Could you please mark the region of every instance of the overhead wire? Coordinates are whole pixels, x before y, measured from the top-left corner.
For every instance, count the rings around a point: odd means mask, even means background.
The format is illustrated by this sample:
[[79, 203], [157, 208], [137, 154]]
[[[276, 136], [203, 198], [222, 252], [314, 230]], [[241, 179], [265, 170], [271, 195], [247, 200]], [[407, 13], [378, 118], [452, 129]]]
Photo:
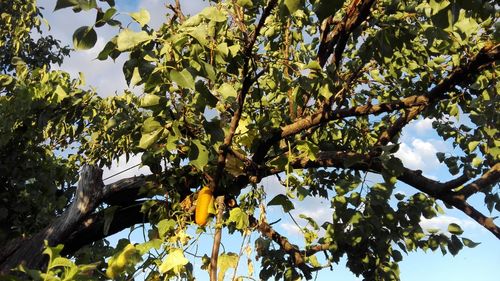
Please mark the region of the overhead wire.
[[137, 164], [132, 166], [119, 172], [112, 175], [102, 180], [104, 181], [116, 176], [132, 169], [139, 166], [140, 165], [142, 164], [140, 163]]

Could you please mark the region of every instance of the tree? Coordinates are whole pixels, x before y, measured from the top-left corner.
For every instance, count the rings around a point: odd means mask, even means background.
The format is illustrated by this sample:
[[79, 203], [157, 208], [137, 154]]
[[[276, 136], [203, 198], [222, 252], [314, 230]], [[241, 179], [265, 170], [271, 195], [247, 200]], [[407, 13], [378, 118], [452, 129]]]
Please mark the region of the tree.
[[[96, 43], [98, 28], [107, 24], [120, 29], [99, 54], [101, 60], [129, 55], [122, 71], [129, 84], [143, 87], [140, 96], [127, 92], [115, 97], [103, 98], [83, 88], [83, 78], [73, 79], [64, 71], [52, 71], [47, 67], [51, 60], [35, 65], [45, 56], [24, 49], [26, 56], [2, 61], [0, 108], [1, 191], [9, 199], [0, 206], [0, 220], [37, 210], [35, 222], [9, 219], [10, 225], [0, 233], [5, 246], [0, 251], [0, 270], [4, 275], [22, 263], [21, 271], [34, 278], [122, 279], [145, 267], [148, 280], [179, 276], [192, 280], [193, 264], [186, 258], [184, 249], [199, 240], [187, 234], [193, 227], [198, 191], [205, 185], [204, 194], [213, 194], [213, 215], [210, 223], [197, 229], [199, 233], [214, 229], [212, 254], [200, 259], [213, 281], [238, 264], [241, 255], [219, 251], [223, 231], [261, 234], [254, 247], [261, 262], [260, 278], [310, 279], [314, 273], [347, 256], [348, 269], [367, 280], [398, 280], [402, 252], [432, 249], [455, 255], [465, 246], [474, 247], [475, 243], [461, 235], [463, 231], [456, 223], [449, 226], [449, 234], [424, 231], [419, 224], [421, 217], [433, 218], [443, 211], [439, 204], [460, 210], [500, 239], [500, 230], [492, 217], [500, 208], [497, 184], [500, 176], [498, 133], [498, 89], [499, 32], [494, 1], [377, 1], [373, 0], [327, 1], [274, 0], [262, 1], [214, 1], [199, 14], [187, 17], [176, 0], [164, 25], [155, 31], [148, 26], [150, 15], [144, 10], [129, 14], [137, 27], [122, 24], [116, 17], [114, 1], [87, 1], [57, 0], [56, 9], [96, 11], [95, 23], [77, 29], [73, 35], [75, 49], [89, 49]], [[428, 178], [420, 171], [407, 168], [396, 155], [402, 129], [417, 118], [432, 118], [435, 132], [459, 152], [437, 152], [437, 156], [454, 178], [444, 182]], [[265, 177], [279, 176], [286, 189], [267, 203], [282, 206], [287, 213], [303, 198], [322, 197], [331, 200], [331, 220], [320, 226], [311, 218], [302, 216], [310, 223], [302, 229], [305, 247], [300, 249], [266, 222], [266, 187], [260, 184]], [[142, 164], [150, 168], [152, 175], [129, 178], [104, 186], [101, 168], [122, 156], [141, 155]], [[122, 239], [113, 250], [103, 239], [119, 231], [145, 222], [150, 227], [146, 243], [133, 245]], [[417, 193], [407, 197], [392, 192], [399, 182], [413, 187]], [[483, 195], [490, 215], [470, 204], [470, 197]], [[24, 9], [13, 9], [9, 13], [24, 19]], [[377, 184], [365, 181], [367, 175], [379, 175]], [[23, 20], [31, 29], [37, 24]], [[81, 170], [77, 188], [76, 171]], [[62, 256], [73, 257], [77, 265]], [[18, 269], [11, 277], [22, 276]]]

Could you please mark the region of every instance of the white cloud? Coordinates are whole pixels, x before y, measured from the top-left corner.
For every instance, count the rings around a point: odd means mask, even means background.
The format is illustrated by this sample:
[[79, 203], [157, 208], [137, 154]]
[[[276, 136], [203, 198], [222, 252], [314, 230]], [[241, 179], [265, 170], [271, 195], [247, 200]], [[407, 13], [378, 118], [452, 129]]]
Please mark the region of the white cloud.
[[[332, 220], [332, 213], [333, 211], [330, 207], [329, 199], [314, 197], [310, 197], [302, 201], [294, 201], [295, 209], [291, 210], [290, 214], [295, 220], [300, 227], [312, 228], [306, 219], [300, 218], [300, 215], [303, 215], [312, 219], [317, 223], [320, 228], [319, 235], [324, 235], [325, 231], [321, 227], [322, 223]], [[285, 231], [284, 235], [287, 236], [293, 235], [302, 237], [301, 231], [289, 217], [288, 215], [285, 215], [286, 221], [280, 224], [280, 227]]]
[[423, 118], [425, 119], [420, 119], [411, 123], [410, 126], [413, 126], [418, 134], [423, 134], [428, 133], [433, 129], [432, 124], [435, 120], [434, 118]]
[[454, 223], [460, 225], [463, 230], [470, 230], [479, 228], [478, 224], [474, 221], [469, 219], [461, 219], [454, 217], [445, 215], [441, 215], [431, 219], [427, 219], [421, 216], [420, 226], [425, 230], [437, 229], [442, 233], [447, 233], [448, 226], [450, 223]]
[[423, 140], [418, 138], [414, 138], [410, 144], [405, 143], [401, 143], [399, 149], [394, 155], [399, 158], [407, 168], [418, 170], [422, 170], [424, 174], [431, 175], [438, 169], [440, 164], [435, 154], [439, 151], [446, 151], [446, 146], [443, 141], [438, 141], [433, 139]]
[[332, 221], [332, 209], [330, 209], [330, 204], [327, 199], [319, 198], [311, 198], [298, 203], [298, 208], [294, 211], [292, 211], [292, 215], [296, 217], [300, 214], [304, 215], [311, 218], [316, 221], [320, 225], [327, 221]]
[[418, 154], [413, 148], [409, 146], [405, 143], [402, 143], [399, 149], [395, 154], [396, 157], [400, 158], [404, 165], [409, 168], [414, 169], [421, 169], [422, 166], [423, 168], [423, 161], [421, 155]]
[[302, 236], [302, 232], [301, 231], [297, 225], [290, 223], [286, 222], [288, 223], [281, 223], [279, 226], [286, 232], [282, 235], [289, 237], [290, 236], [296, 236], [300, 237]]

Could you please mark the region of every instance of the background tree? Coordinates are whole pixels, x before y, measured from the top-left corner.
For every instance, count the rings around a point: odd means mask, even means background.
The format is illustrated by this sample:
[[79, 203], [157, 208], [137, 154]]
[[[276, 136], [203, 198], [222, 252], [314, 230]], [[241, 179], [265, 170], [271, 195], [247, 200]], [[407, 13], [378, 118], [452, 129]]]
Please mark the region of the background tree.
[[[500, 174], [498, 135], [498, 65], [499, 54], [497, 14], [494, 1], [384, 1], [364, 0], [342, 1], [220, 1], [191, 17], [185, 16], [177, 0], [163, 26], [155, 31], [148, 26], [150, 15], [144, 10], [130, 14], [137, 26], [126, 26], [117, 20], [114, 1], [86, 1], [58, 0], [55, 9], [92, 10], [97, 14], [94, 24], [77, 29], [73, 37], [75, 49], [92, 48], [97, 40], [96, 30], [104, 24], [119, 27], [119, 32], [100, 52], [98, 59], [116, 58], [125, 53], [130, 57], [122, 68], [128, 83], [144, 89], [140, 97], [129, 93], [104, 99], [82, 88], [83, 78], [72, 80], [66, 72], [49, 70], [50, 55], [41, 55], [48, 60], [29, 60], [38, 56], [25, 44], [12, 45], [26, 55], [2, 60], [0, 126], [2, 191], [5, 195], [0, 217], [10, 223], [3, 233], [6, 244], [0, 252], [0, 268], [5, 274], [20, 263], [34, 279], [42, 273], [25, 268], [48, 268], [45, 276], [118, 279], [133, 275], [138, 268], [146, 268], [149, 281], [165, 276], [193, 279], [193, 268], [184, 251], [198, 240], [187, 233], [193, 227], [197, 190], [206, 185], [215, 196], [212, 222], [197, 231], [215, 230], [211, 257], [200, 258], [212, 281], [239, 263], [239, 254], [219, 253], [222, 232], [261, 233], [254, 246], [261, 263], [260, 278], [310, 279], [313, 273], [347, 257], [348, 269], [368, 280], [399, 280], [398, 264], [404, 252], [432, 249], [455, 255], [464, 245], [472, 247], [476, 244], [462, 235], [462, 228], [451, 223], [449, 233], [425, 232], [419, 224], [421, 217], [431, 218], [443, 211], [437, 203], [460, 210], [500, 238], [500, 230], [491, 217], [468, 203], [471, 196], [482, 194], [490, 213], [499, 211], [498, 181]], [[416, 118], [434, 118], [433, 127], [444, 140], [449, 140], [459, 153], [438, 152], [437, 157], [455, 177], [445, 182], [427, 178], [421, 171], [408, 169], [395, 155], [403, 127]], [[288, 213], [298, 201], [312, 196], [330, 199], [331, 220], [320, 226], [312, 218], [301, 216], [310, 223], [302, 229], [305, 248], [297, 248], [266, 221], [266, 186], [259, 184], [264, 178], [278, 175], [286, 189], [267, 203], [281, 206]], [[117, 157], [141, 154], [142, 164], [150, 167], [151, 175], [121, 180], [103, 187], [100, 167], [109, 166]], [[123, 239], [113, 251], [101, 239], [142, 222], [151, 225], [147, 242], [135, 245]], [[38, 27], [36, 6], [20, 3], [4, 14], [22, 19], [28, 28]], [[407, 197], [392, 192], [399, 181], [413, 187], [418, 192]], [[93, 266], [76, 266], [58, 254], [76, 257], [76, 264], [96, 262]], [[28, 213], [39, 216], [33, 223], [10, 217], [23, 217]], [[378, 175], [376, 183], [366, 182], [367, 175]], [[75, 173], [80, 168], [81, 174], [77, 189]], [[50, 246], [43, 257], [44, 239]], [[4, 39], [1, 47], [13, 50]], [[32, 176], [21, 171], [33, 167]], [[2, 30], [7, 38], [18, 36]], [[19, 211], [20, 206], [38, 209]], [[94, 254], [84, 250], [91, 245]]]

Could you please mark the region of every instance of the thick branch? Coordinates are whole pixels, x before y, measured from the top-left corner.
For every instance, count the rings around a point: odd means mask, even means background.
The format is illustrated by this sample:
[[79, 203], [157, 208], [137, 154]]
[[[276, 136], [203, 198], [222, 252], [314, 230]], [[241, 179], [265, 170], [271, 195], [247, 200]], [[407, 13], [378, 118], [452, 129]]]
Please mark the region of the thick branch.
[[403, 99], [397, 102], [377, 104], [373, 105], [371, 104], [353, 107], [346, 109], [340, 109], [332, 111], [321, 111], [299, 119], [293, 123], [282, 127], [274, 132], [263, 142], [259, 146], [253, 158], [254, 162], [259, 163], [263, 160], [266, 153], [272, 145], [281, 139], [291, 136], [308, 129], [331, 121], [342, 119], [349, 117], [372, 115], [376, 115], [388, 112], [399, 110], [405, 108], [409, 108], [424, 105], [429, 102], [429, 98], [425, 95], [415, 95]]
[[491, 217], [486, 216], [477, 210], [469, 204], [460, 196], [455, 196], [447, 194], [446, 196], [441, 196], [439, 199], [443, 200], [447, 204], [451, 205], [460, 210], [471, 218], [473, 219], [492, 233], [500, 240], [500, 228], [496, 225]]
[[489, 170], [479, 178], [471, 183], [467, 185], [456, 193], [462, 195], [466, 199], [472, 195], [476, 193], [486, 189], [486, 188], [499, 182], [500, 178], [500, 163], [497, 163]]
[[[46, 228], [29, 238], [19, 239], [11, 241], [0, 249], [0, 273], [4, 273], [22, 263], [29, 268], [42, 268], [45, 260], [42, 254], [44, 247], [44, 240], [48, 240], [49, 245], [65, 244], [64, 252], [70, 254], [77, 250], [82, 246], [94, 242], [142, 221], [143, 215], [135, 200], [143, 196], [139, 192], [141, 187], [156, 184], [152, 176], [142, 176], [123, 179], [103, 187], [101, 170], [90, 166], [83, 166], [74, 201], [65, 212]], [[91, 213], [103, 202], [110, 205], [122, 205], [116, 211], [115, 216], [111, 222], [107, 235], [105, 235], [104, 228], [105, 220], [104, 211], [93, 214]]]
[[[482, 225], [500, 239], [500, 228], [494, 224], [492, 220], [473, 208], [466, 201], [466, 194], [477, 192], [479, 188], [484, 188], [499, 181], [500, 174], [498, 170], [500, 168], [500, 164], [496, 164], [493, 168], [480, 178], [457, 192], [452, 190], [459, 187], [467, 180], [463, 175], [458, 178], [442, 183], [428, 178], [422, 175], [421, 171], [417, 171], [402, 167], [402, 173], [397, 176], [398, 180], [407, 184], [437, 199], [439, 199], [451, 205], [460, 210]], [[295, 169], [326, 167], [345, 168], [370, 172], [381, 173], [386, 171], [380, 160], [369, 155], [365, 155], [349, 152], [334, 152], [320, 152], [317, 156], [317, 160], [311, 160], [307, 158], [297, 158], [291, 164]], [[266, 175], [276, 174], [283, 171], [276, 169], [266, 171]], [[356, 163], [347, 167], [345, 163]], [[466, 191], [462, 195], [462, 190]]]
[[140, 197], [140, 189], [148, 184], [154, 185], [158, 184], [154, 180], [154, 175], [144, 176], [140, 176], [132, 177], [119, 180], [118, 181], [107, 185], [103, 188], [103, 192], [102, 201], [107, 204], [112, 205], [125, 205], [136, 200]]
[[103, 187], [102, 178], [102, 170], [96, 167], [84, 165], [80, 174], [80, 178], [76, 192], [74, 201], [64, 213], [46, 228], [29, 239], [24, 240], [20, 246], [8, 256], [0, 261], [0, 273], [7, 273], [10, 269], [22, 264], [30, 268], [41, 268], [45, 262], [45, 258], [42, 253], [44, 248], [44, 240], [47, 240], [50, 246], [54, 246], [63, 242], [76, 226], [80, 224], [83, 219], [94, 210], [101, 200]]
[[[496, 60], [500, 59], [500, 44], [495, 45], [497, 46], [489, 45], [485, 47], [464, 66], [454, 69], [449, 76], [432, 89], [427, 95], [431, 99], [431, 103], [437, 101], [443, 98], [446, 93], [451, 90], [457, 85], [469, 82], [473, 76]], [[429, 104], [407, 109], [404, 114], [399, 118], [386, 130], [381, 134], [377, 143], [379, 145], [385, 145], [395, 137], [410, 121], [415, 119], [419, 114], [427, 108]]]
[[[78, 228], [73, 231], [64, 242], [64, 247], [62, 254], [67, 255], [71, 255], [84, 246], [97, 241], [140, 223], [147, 223], [150, 218], [141, 211], [142, 205], [145, 201], [137, 201], [132, 205], [118, 208], [114, 210], [109, 208], [100, 212], [93, 214], [87, 218], [80, 224]], [[106, 226], [106, 220], [111, 219], [108, 226]], [[109, 218], [109, 212], [112, 212], [112, 218]]]
[[370, 104], [343, 109], [333, 110], [333, 111], [322, 109], [308, 116], [298, 119], [293, 123], [274, 130], [269, 136], [260, 143], [252, 160], [258, 164], [262, 162], [265, 156], [272, 145], [281, 139], [291, 136], [308, 129], [332, 121], [351, 117], [371, 115], [392, 112], [403, 109], [410, 110], [395, 122], [386, 132], [382, 133], [379, 143], [384, 144], [394, 137], [408, 122], [416, 117], [424, 109], [431, 103], [448, 98], [445, 94], [449, 91], [456, 85], [470, 82], [472, 76], [481, 70], [500, 58], [500, 44], [498, 45], [490, 45], [484, 48], [465, 65], [458, 67], [452, 71], [450, 75], [444, 79], [429, 92], [407, 97], [395, 102], [383, 103], [374, 105]]

